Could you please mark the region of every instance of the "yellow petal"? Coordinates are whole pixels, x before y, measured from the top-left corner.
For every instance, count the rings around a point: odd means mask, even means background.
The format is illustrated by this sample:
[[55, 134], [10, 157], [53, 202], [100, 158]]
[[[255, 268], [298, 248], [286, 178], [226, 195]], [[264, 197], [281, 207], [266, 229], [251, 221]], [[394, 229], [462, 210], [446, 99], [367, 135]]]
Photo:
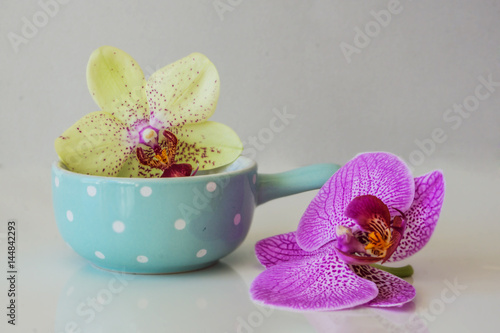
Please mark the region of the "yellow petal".
[[110, 113], [124, 123], [131, 125], [138, 119], [148, 119], [149, 113], [145, 91], [146, 82], [142, 70], [132, 57], [122, 50], [109, 46], [103, 46], [93, 52], [90, 57], [87, 68], [87, 82], [89, 90], [93, 98], [103, 111]]
[[100, 111], [88, 114], [79, 120], [55, 140], [55, 148], [58, 155], [62, 162], [72, 171], [85, 174], [108, 176], [115, 176], [120, 170], [122, 165], [127, 159], [133, 148], [133, 144], [128, 141], [128, 135], [127, 127], [116, 118], [108, 113]]
[[216, 122], [209, 121], [168, 129], [176, 135], [179, 142], [177, 148], [177, 153], [175, 157], [176, 163], [188, 163], [192, 165], [194, 169], [199, 165], [200, 170], [207, 170], [223, 166], [232, 163], [235, 159], [239, 157], [243, 149], [243, 145], [237, 134], [229, 127]]
[[186, 57], [155, 72], [149, 79], [147, 85], [147, 95], [151, 116], [150, 124], [158, 128], [166, 128], [195, 123], [206, 120], [213, 114], [218, 100], [220, 83], [218, 73], [215, 67], [206, 56], [199, 53], [194, 53]]

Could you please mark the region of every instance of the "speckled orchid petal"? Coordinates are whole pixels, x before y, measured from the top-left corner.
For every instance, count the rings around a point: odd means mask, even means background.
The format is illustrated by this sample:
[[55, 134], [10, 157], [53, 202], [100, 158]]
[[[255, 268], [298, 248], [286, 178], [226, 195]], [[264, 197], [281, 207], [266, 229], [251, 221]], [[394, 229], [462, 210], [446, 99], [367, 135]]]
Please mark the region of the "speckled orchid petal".
[[[323, 251], [324, 247], [312, 252], [302, 250], [297, 244], [295, 232], [290, 232], [263, 239], [256, 243], [255, 248], [257, 258], [261, 264], [267, 268], [283, 262], [305, 259], [303, 258], [314, 256]], [[326, 248], [329, 245], [325, 245]]]
[[89, 60], [87, 68], [87, 82], [89, 90], [92, 96], [101, 109], [113, 115], [121, 121], [129, 125], [134, 124], [137, 120], [148, 119], [149, 115], [149, 110], [145, 92], [146, 82], [142, 70], [132, 57], [122, 50], [109, 46], [103, 46], [92, 53]]
[[345, 216], [353, 219], [363, 231], [369, 232], [374, 231], [375, 225], [379, 225], [384, 229], [388, 229], [391, 218], [388, 207], [378, 198], [372, 195], [364, 195], [355, 198], [346, 206]]
[[364, 265], [366, 266], [352, 266], [352, 270], [359, 276], [370, 281], [374, 282], [377, 286], [379, 292], [376, 297], [365, 305], [373, 307], [384, 307], [399, 306], [404, 304], [413, 300], [416, 294], [414, 287], [410, 284], [402, 279], [394, 275], [376, 268]]
[[324, 252], [312, 257], [280, 263], [270, 267], [259, 275], [253, 282], [250, 289], [251, 297], [256, 301], [268, 305], [298, 310], [335, 310], [348, 308], [364, 304], [375, 298], [379, 292], [375, 283], [357, 276], [350, 267], [338, 258], [334, 250], [331, 247], [329, 252]]
[[176, 163], [190, 163], [194, 169], [199, 166], [199, 170], [208, 170], [232, 163], [242, 152], [243, 146], [237, 134], [229, 127], [223, 124], [210, 121], [171, 128], [169, 130], [174, 133], [178, 140], [177, 153], [175, 157]]
[[108, 176], [115, 176], [120, 170], [123, 164], [127, 159], [133, 149], [134, 143], [129, 141], [128, 139], [126, 126], [113, 116], [104, 112], [98, 111], [86, 115], [74, 124], [55, 140], [55, 149], [61, 161], [72, 171], [85, 174]]
[[123, 165], [120, 171], [116, 176], [118, 177], [135, 178], [135, 177], [142, 178], [157, 178], [161, 176], [163, 172], [162, 170], [148, 167], [141, 164], [138, 160], [135, 153], [131, 153], [129, 157]]
[[213, 114], [218, 100], [220, 83], [218, 72], [215, 67], [205, 55], [198, 53], [193, 53], [157, 71], [148, 79], [146, 91], [151, 114], [150, 119], [151, 125], [157, 128], [168, 128], [181, 125], [185, 125], [205, 121]]
[[445, 184], [443, 174], [439, 171], [434, 171], [425, 175], [415, 178], [415, 199], [409, 210], [405, 212], [406, 220], [406, 224], [403, 236], [398, 246], [388, 262], [394, 262], [402, 260], [412, 255], [420, 250], [429, 240], [436, 226], [444, 199]]
[[390, 153], [378, 152], [380, 153], [368, 153], [360, 154], [336, 172], [320, 190], [308, 207], [300, 220], [297, 232], [297, 242], [305, 250], [310, 251], [315, 250], [336, 237], [336, 228], [338, 224], [353, 228], [355, 223], [344, 215], [347, 206], [355, 197], [368, 194], [375, 196], [381, 200], [388, 206], [391, 213], [395, 215], [397, 209], [404, 211], [408, 210], [413, 200], [415, 184], [410, 170], [401, 159]]

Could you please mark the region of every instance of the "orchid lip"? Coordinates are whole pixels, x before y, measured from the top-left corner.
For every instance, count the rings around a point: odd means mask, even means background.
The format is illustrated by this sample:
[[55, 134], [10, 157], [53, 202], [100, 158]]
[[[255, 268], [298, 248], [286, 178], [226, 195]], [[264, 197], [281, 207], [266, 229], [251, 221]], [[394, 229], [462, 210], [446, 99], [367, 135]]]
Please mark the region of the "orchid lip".
[[401, 211], [397, 210], [402, 216], [395, 216], [392, 220], [388, 208], [381, 200], [374, 196], [370, 195], [362, 195], [353, 199], [346, 209], [346, 216], [353, 219], [356, 224], [357, 232], [353, 233], [352, 229], [339, 224], [336, 231], [337, 237], [335, 249], [339, 255], [346, 263], [353, 264], [368, 264], [382, 260], [382, 263], [388, 260], [399, 245], [405, 226], [405, 216]]

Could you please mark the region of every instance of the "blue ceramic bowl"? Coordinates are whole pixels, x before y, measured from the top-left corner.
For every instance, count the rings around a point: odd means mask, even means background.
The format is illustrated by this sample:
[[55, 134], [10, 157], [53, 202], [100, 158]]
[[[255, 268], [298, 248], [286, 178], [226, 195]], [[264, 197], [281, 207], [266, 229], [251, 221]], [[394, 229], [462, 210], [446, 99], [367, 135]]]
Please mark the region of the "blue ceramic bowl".
[[230, 165], [195, 177], [145, 179], [92, 176], [71, 172], [60, 162], [54, 162], [52, 170], [53, 203], [57, 225], [63, 238], [74, 251], [98, 267], [122, 272], [147, 274], [174, 273], [195, 270], [210, 266], [237, 248], [244, 240], [249, 230], [255, 206], [272, 199], [321, 187], [338, 169], [339, 165], [327, 164], [312, 165], [279, 174], [267, 175], [257, 174], [257, 164], [246, 157], [241, 157]]

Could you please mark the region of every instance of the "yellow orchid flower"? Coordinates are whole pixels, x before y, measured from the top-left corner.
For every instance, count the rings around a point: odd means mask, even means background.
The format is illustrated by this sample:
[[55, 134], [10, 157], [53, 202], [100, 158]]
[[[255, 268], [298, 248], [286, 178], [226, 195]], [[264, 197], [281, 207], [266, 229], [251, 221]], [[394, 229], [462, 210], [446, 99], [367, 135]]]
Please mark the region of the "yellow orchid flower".
[[71, 171], [93, 175], [127, 177], [164, 177], [189, 176], [195, 168], [206, 170], [215, 168], [231, 163], [239, 156], [243, 149], [241, 141], [236, 133], [226, 125], [207, 120], [215, 110], [219, 95], [220, 81], [216, 68], [207, 57], [199, 53], [193, 53], [157, 71], [146, 81], [142, 70], [132, 57], [123, 51], [109, 46], [102, 46], [91, 54], [87, 69], [87, 80], [89, 91], [101, 110], [84, 116], [55, 140], [55, 148], [60, 159]]

